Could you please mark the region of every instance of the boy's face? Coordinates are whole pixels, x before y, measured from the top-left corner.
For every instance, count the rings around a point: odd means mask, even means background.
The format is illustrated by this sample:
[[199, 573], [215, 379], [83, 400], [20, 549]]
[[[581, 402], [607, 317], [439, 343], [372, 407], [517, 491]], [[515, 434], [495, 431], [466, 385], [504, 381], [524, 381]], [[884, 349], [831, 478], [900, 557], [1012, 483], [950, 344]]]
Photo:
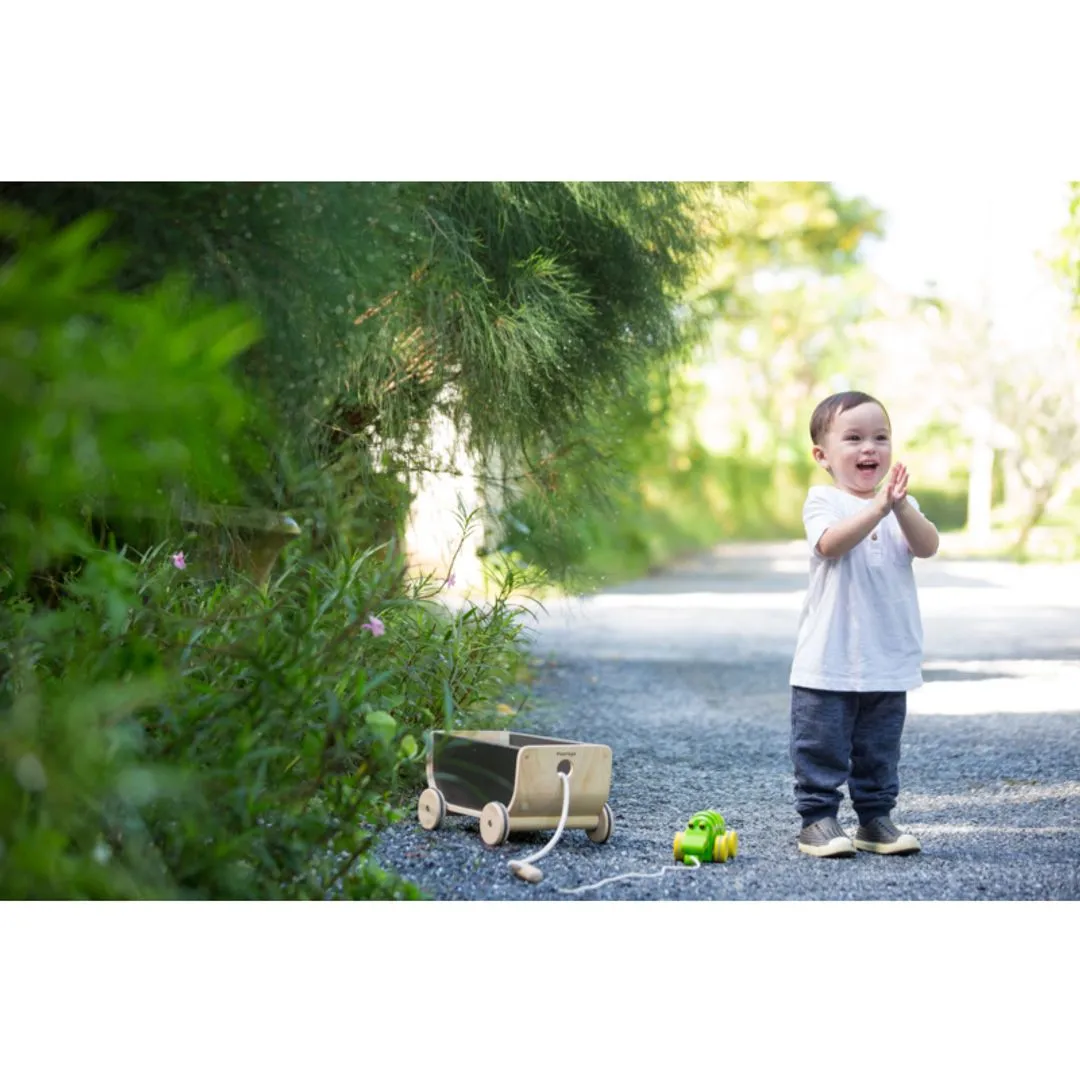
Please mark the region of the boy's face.
[[821, 444], [813, 448], [813, 458], [831, 472], [837, 487], [861, 498], [871, 498], [877, 486], [886, 476], [891, 464], [891, 435], [885, 414], [878, 404], [867, 402], [834, 416]]

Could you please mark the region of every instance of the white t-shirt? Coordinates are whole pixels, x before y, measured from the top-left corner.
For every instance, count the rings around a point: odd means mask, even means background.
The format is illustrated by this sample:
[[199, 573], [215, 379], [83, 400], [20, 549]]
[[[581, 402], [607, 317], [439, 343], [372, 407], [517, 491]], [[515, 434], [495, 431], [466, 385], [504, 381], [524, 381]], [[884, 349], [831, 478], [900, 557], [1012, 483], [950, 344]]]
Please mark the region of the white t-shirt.
[[[790, 680], [792, 685], [824, 690], [872, 692], [912, 690], [922, 685], [922, 630], [911, 552], [892, 512], [867, 537], [839, 559], [827, 559], [816, 553], [817, 542], [828, 527], [866, 508], [868, 502], [832, 486], [812, 486], [804, 503], [803, 518], [811, 551], [809, 585], [801, 614]], [[909, 495], [907, 500], [918, 510], [917, 501]]]

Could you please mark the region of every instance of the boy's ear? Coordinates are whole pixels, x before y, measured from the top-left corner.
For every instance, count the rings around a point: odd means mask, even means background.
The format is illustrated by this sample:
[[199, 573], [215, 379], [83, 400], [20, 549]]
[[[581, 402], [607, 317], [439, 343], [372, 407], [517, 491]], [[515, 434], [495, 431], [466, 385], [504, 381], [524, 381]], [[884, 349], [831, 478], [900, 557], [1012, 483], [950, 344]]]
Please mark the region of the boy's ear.
[[815, 445], [812, 449], [812, 454], [815, 461], [827, 469], [828, 467], [825, 457], [825, 453], [820, 446]]

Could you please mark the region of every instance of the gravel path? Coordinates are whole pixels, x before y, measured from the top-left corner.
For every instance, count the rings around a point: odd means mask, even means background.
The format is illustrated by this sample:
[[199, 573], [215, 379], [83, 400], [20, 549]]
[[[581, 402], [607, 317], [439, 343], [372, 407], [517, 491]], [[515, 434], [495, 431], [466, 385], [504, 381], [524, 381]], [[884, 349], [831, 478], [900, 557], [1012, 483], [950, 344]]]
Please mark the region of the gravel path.
[[[897, 820], [921, 837], [924, 852], [909, 858], [812, 859], [797, 853], [788, 744], [788, 668], [807, 569], [804, 544], [728, 545], [657, 576], [588, 599], [551, 604], [536, 628], [533, 652], [541, 665], [528, 729], [613, 748], [612, 804], [616, 830], [607, 845], [595, 845], [580, 831], [568, 831], [540, 864], [545, 880], [530, 886], [511, 875], [505, 862], [536, 851], [552, 834], [517, 835], [496, 851], [482, 845], [475, 819], [451, 815], [439, 830], [425, 833], [413, 818], [390, 829], [379, 842], [379, 862], [411, 879], [435, 899], [769, 899], [1080, 900], [1080, 566], [1030, 566], [937, 559], [916, 565], [926, 637], [925, 687], [910, 694]], [[671, 856], [672, 836], [695, 810], [716, 807], [740, 833], [740, 854], [727, 864], [677, 870]], [[660, 877], [627, 879], [575, 895], [559, 892], [627, 872], [653, 873], [670, 866]], [[845, 801], [840, 824], [854, 829], [855, 817]]]

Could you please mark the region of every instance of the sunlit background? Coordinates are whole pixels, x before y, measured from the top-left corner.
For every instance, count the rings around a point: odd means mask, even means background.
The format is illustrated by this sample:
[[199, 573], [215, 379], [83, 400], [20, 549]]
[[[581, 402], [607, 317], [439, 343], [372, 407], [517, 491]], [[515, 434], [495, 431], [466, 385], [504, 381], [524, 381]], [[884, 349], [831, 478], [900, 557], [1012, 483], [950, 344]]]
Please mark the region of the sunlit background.
[[[912, 487], [945, 534], [947, 551], [1075, 557], [1079, 371], [1073, 314], [1075, 284], [1064, 269], [1069, 256], [1070, 185], [1057, 180], [892, 180], [880, 178], [837, 182], [831, 190], [842, 199], [863, 199], [879, 212], [880, 235], [866, 234], [859, 242], [857, 259], [837, 273], [835, 265], [801, 265], [802, 282], [757, 272], [754, 302], [737, 309], [741, 325], [722, 312], [710, 346], [701, 351], [691, 377], [707, 389], [698, 420], [699, 436], [716, 455], [773, 467], [754, 481], [784, 492], [752, 526], [761, 535], [797, 527], [782, 505], [794, 503], [807, 474], [798, 470], [810, 452], [805, 423], [816, 400], [835, 389], [861, 388], [883, 399], [893, 419], [896, 451], [912, 469]], [[794, 199], [821, 196], [788, 184], [786, 193]], [[788, 202], [789, 226], [799, 225]], [[784, 469], [798, 479], [789, 488]]]

